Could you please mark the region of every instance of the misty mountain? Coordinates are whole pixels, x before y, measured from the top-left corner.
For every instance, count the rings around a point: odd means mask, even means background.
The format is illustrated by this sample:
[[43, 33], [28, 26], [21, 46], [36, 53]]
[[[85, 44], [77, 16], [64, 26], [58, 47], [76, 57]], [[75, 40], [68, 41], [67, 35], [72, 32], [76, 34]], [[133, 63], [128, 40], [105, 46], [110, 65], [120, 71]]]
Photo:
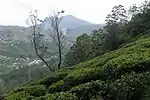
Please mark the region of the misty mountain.
[[60, 26], [63, 28], [74, 29], [75, 28], [84, 26], [92, 24], [90, 22], [82, 20], [71, 15], [68, 15], [63, 17], [62, 22]]
[[[76, 39], [76, 37], [84, 33], [88, 33], [88, 34], [93, 30], [99, 29], [103, 27], [105, 25], [103, 24], [94, 24], [89, 22], [75, 17], [71, 15], [65, 15], [67, 16], [63, 16], [62, 21], [60, 25], [61, 28], [65, 29], [69, 37], [70, 38], [74, 40]], [[50, 20], [48, 18], [48, 17], [44, 19], [44, 24], [43, 22], [41, 26], [44, 26], [45, 29], [48, 29], [50, 26]]]
[[[86, 25], [90, 25], [91, 23], [87, 21], [82, 20], [71, 15], [65, 15], [67, 16], [63, 16], [60, 26], [62, 28], [75, 29], [73, 28], [81, 27]], [[49, 25], [50, 21], [48, 17], [47, 16], [44, 20], [44, 23], [41, 24], [43, 24], [45, 28], [49, 28]]]

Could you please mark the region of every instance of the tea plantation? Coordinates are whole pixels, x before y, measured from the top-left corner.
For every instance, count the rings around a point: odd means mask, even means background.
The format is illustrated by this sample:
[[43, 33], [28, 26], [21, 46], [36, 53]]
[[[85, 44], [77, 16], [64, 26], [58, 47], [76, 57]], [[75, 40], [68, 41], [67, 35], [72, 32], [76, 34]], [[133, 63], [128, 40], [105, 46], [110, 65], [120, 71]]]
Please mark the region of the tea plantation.
[[148, 34], [146, 35], [138, 36], [129, 42], [119, 47], [117, 50], [111, 51], [93, 59], [86, 62], [81, 63], [77, 65], [62, 69], [53, 73], [51, 73], [46, 77], [34, 82], [29, 82], [25, 85], [19, 88], [18, 88], [4, 96], [2, 100], [149, 100], [150, 98], [150, 35]]

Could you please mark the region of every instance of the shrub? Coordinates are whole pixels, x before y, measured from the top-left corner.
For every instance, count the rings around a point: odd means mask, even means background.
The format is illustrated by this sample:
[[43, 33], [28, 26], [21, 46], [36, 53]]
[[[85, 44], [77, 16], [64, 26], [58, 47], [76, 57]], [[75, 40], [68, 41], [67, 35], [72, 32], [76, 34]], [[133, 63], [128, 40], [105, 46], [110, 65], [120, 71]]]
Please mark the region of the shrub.
[[145, 53], [138, 54], [134, 53], [130, 55], [130, 54], [123, 55], [117, 58], [113, 59], [108, 62], [103, 66], [104, 70], [104, 74], [106, 74], [103, 76], [107, 76], [110, 79], [114, 78], [114, 79], [118, 78], [122, 75], [126, 73], [134, 71], [138, 73], [140, 73], [145, 72], [150, 70], [150, 55], [149, 55], [150, 53], [144, 52]]
[[31, 100], [47, 100], [47, 96], [41, 96], [39, 97], [34, 98]]
[[100, 68], [79, 68], [81, 69], [77, 69], [75, 70], [66, 77], [65, 77], [64, 81], [67, 85], [71, 86], [75, 86], [81, 84], [83, 84], [92, 80], [96, 80], [100, 78], [102, 79], [105, 77], [102, 77], [101, 78], [102, 74], [102, 69]]
[[37, 82], [32, 83], [29, 85], [35, 85], [35, 84], [39, 85], [43, 85], [47, 87], [52, 84], [64, 78], [66, 75], [65, 73], [61, 73], [57, 74], [51, 75], [42, 79], [41, 79]]
[[118, 79], [115, 81], [114, 82], [109, 80], [104, 82], [98, 80], [96, 81], [92, 81], [88, 83], [77, 86], [73, 88], [68, 92], [73, 93], [76, 95], [79, 100], [112, 100], [140, 100], [144, 97], [147, 96], [149, 89], [148, 89], [150, 85], [150, 72], [145, 73], [137, 74], [133, 72], [129, 74], [122, 75], [121, 79]]
[[150, 70], [149, 65], [150, 67], [150, 47], [149, 49], [150, 38], [148, 37], [144, 37], [142, 38], [138, 38], [138, 39], [131, 42], [129, 47], [128, 44], [121, 48], [114, 51], [112, 51], [100, 56], [86, 62], [76, 65], [74, 70], [65, 77], [64, 80], [65, 83], [71, 86], [75, 86], [79, 84], [83, 84], [92, 80], [101, 80], [114, 79], [114, 80], [121, 77], [121, 75], [134, 71], [138, 73], [140, 73], [145, 72]]
[[30, 99], [34, 98], [27, 93], [23, 92], [19, 92], [17, 93], [13, 93], [7, 96], [6, 95], [6, 100], [32, 100]]
[[103, 88], [103, 82], [98, 80], [96, 81], [92, 81], [88, 83], [77, 86], [71, 89], [70, 92], [75, 94], [78, 98], [78, 100], [89, 100], [99, 98], [98, 100], [101, 100], [100, 97], [101, 99], [100, 95]]
[[48, 91], [49, 89], [49, 93], [61, 92], [62, 91], [68, 90], [69, 87], [66, 86], [63, 80], [58, 81], [57, 83], [53, 83], [53, 84], [49, 86]]
[[106, 87], [108, 88], [104, 90], [109, 90], [103, 94], [103, 98], [107, 100], [140, 100], [145, 96], [147, 92], [146, 93], [148, 86], [149, 88], [150, 82], [150, 74], [149, 72], [141, 74], [137, 74], [133, 72], [134, 73], [128, 74], [127, 74], [121, 77], [121, 79], [119, 79], [109, 85], [109, 87]]
[[5, 100], [5, 96], [0, 95], [0, 100]]
[[39, 97], [40, 96], [44, 96], [46, 94], [46, 90], [45, 86], [41, 85], [36, 85], [34, 86], [28, 86], [17, 89], [11, 93], [10, 94], [22, 92], [26, 93], [32, 96]]
[[48, 98], [48, 100], [78, 100], [76, 96], [74, 94], [66, 92], [59, 92], [61, 93], [56, 93], [52, 95], [51, 94]]
[[59, 92], [61, 93], [48, 94], [48, 95], [36, 98], [32, 99], [35, 100], [78, 100], [76, 96], [74, 94], [67, 92]]
[[43, 85], [47, 87], [48, 87], [52, 84], [57, 82], [57, 81], [61, 80], [66, 76], [67, 76], [69, 72], [74, 68], [72, 67], [67, 67], [69, 68], [65, 68], [60, 70], [56, 72], [51, 74], [44, 78], [39, 80], [40, 81], [36, 81], [29, 84], [30, 85]]
[[88, 68], [78, 68], [71, 73], [64, 79], [65, 83], [69, 85], [70, 86], [75, 86], [79, 84], [83, 84], [92, 80], [104, 80], [104, 81], [108, 79], [114, 80], [121, 77], [121, 75], [134, 71], [138, 73], [140, 73], [145, 72], [150, 70], [150, 52], [143, 52], [145, 53], [137, 54], [135, 53], [123, 55], [116, 58], [114, 58], [110, 60], [105, 64], [101, 67]]

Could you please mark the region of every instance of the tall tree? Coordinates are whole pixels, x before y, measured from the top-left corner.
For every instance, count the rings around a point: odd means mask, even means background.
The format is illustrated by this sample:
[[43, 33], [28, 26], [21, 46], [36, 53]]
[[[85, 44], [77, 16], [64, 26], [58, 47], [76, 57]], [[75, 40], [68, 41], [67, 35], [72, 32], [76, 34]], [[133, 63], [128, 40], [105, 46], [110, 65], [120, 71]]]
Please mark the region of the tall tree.
[[91, 38], [92, 37], [86, 34], [82, 34], [84, 35], [79, 36], [77, 39], [75, 44], [71, 47], [69, 52], [65, 55], [65, 60], [66, 66], [69, 66], [77, 64], [81, 62], [83, 62], [89, 59], [90, 56], [92, 52], [90, 51], [92, 51], [92, 47], [91, 47], [92, 45]]
[[127, 26], [127, 29], [128, 33], [132, 35], [132, 36], [136, 36], [149, 30], [150, 24], [150, 2], [146, 1], [144, 2], [139, 6], [135, 5], [134, 5], [130, 7], [129, 12], [131, 14], [130, 17], [131, 15], [131, 20], [129, 22]]
[[32, 33], [33, 39], [33, 43], [36, 55], [41, 59], [39, 60], [42, 60], [45, 64], [50, 70], [50, 71], [54, 71], [53, 67], [52, 69], [51, 67], [48, 63], [44, 58], [44, 54], [47, 50], [49, 48], [45, 46], [43, 40], [44, 35], [40, 33], [41, 27], [40, 28], [39, 23], [44, 22], [39, 19], [38, 20], [37, 11], [36, 9], [33, 13], [31, 10], [29, 17], [29, 18], [26, 23], [30, 26]]
[[106, 39], [105, 45], [106, 49], [110, 48], [110, 50], [116, 49], [118, 47], [119, 43], [119, 37], [118, 37], [120, 32], [120, 28], [125, 25], [127, 24], [127, 12], [123, 6], [122, 5], [118, 5], [118, 6], [113, 7], [111, 13], [107, 15], [106, 20], [105, 19], [106, 23], [105, 30], [109, 33], [105, 35]]
[[50, 15], [48, 19], [49, 19], [50, 31], [50, 35], [53, 39], [54, 40], [56, 41], [56, 44], [58, 52], [58, 56], [59, 60], [58, 65], [58, 69], [62, 68], [61, 67], [62, 61], [62, 53], [65, 46], [65, 43], [64, 43], [66, 39], [66, 35], [65, 34], [63, 30], [62, 32], [62, 28], [61, 30], [60, 26], [63, 16], [62, 16], [64, 12], [63, 10], [59, 12], [55, 12], [51, 15]]
[[78, 37], [75, 44], [71, 47], [69, 51], [65, 56], [65, 62], [66, 66], [69, 66], [77, 64], [81, 62], [83, 62], [95, 57], [105, 52], [102, 51], [103, 35], [103, 30], [101, 29], [97, 30], [93, 30], [91, 34], [90, 35], [86, 34], [85, 33], [80, 36], [78, 36]]

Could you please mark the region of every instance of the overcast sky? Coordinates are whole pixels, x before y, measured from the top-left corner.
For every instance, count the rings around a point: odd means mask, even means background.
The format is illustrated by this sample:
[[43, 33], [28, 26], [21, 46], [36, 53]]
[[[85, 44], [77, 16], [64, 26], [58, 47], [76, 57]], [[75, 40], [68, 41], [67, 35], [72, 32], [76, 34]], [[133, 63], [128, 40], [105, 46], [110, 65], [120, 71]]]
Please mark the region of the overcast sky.
[[61, 10], [65, 10], [65, 14], [68, 15], [72, 15], [78, 18], [86, 20], [90, 22], [99, 24], [100, 23], [104, 23], [104, 20], [106, 16], [110, 11], [113, 6], [120, 4], [125, 5], [123, 6], [127, 7], [133, 4], [137, 4], [142, 3], [140, 2], [144, 0], [1, 0], [0, 5], [0, 25], [16, 25], [25, 26], [25, 20], [27, 19], [28, 15], [31, 10], [37, 9], [38, 11], [39, 18], [43, 19], [48, 16], [48, 14], [53, 10], [57, 10], [55, 9]]

